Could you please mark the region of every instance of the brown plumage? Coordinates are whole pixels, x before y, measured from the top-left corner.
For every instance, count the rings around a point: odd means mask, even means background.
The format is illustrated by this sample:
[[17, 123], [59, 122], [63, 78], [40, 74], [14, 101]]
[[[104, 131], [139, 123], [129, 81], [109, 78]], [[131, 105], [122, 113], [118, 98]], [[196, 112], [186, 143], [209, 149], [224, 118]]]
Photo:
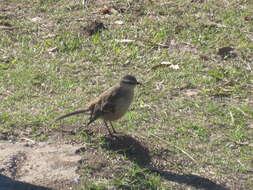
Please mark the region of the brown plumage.
[[130, 75], [126, 75], [121, 79], [119, 84], [116, 86], [109, 89], [102, 93], [102, 94], [86, 105], [84, 109], [72, 112], [61, 116], [56, 119], [55, 121], [74, 115], [82, 113], [88, 113], [89, 111], [90, 117], [87, 126], [91, 124], [93, 122], [100, 118], [104, 120], [105, 125], [109, 133], [112, 134], [107, 124], [107, 121], [109, 121], [113, 130], [114, 134], [116, 132], [111, 122], [116, 120], [120, 118], [125, 114], [131, 103], [133, 99], [134, 93], [134, 88], [137, 84], [141, 84], [136, 80], [136, 78]]

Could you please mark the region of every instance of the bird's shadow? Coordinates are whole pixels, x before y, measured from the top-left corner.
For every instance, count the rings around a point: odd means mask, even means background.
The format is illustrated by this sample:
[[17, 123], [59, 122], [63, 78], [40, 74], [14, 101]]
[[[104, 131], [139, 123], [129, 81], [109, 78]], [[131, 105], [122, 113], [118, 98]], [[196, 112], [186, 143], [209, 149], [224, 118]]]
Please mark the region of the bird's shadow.
[[35, 185], [28, 183], [17, 181], [8, 177], [4, 175], [0, 174], [0, 190], [52, 190], [52, 189], [45, 187]]
[[144, 166], [149, 164], [151, 160], [151, 159], [148, 148], [144, 146], [138, 141], [132, 137], [128, 135], [124, 135], [120, 134], [121, 135], [113, 136], [109, 136], [111, 135], [105, 136], [103, 138], [105, 143], [102, 146], [102, 148], [104, 148], [108, 150], [112, 150], [118, 152], [116, 153], [122, 154], [127, 157], [130, 161], [134, 162], [138, 165], [144, 167]]
[[196, 188], [201, 188], [207, 190], [228, 190], [225, 186], [218, 184], [207, 178], [196, 175], [190, 174], [177, 174], [169, 171], [165, 171], [157, 168], [152, 167], [150, 152], [148, 148], [146, 147], [140, 142], [134, 138], [128, 135], [118, 135], [113, 137], [111, 136], [105, 136], [104, 138], [104, 142], [105, 142], [102, 146], [102, 148], [104, 148], [108, 150], [116, 151], [117, 153], [122, 154], [128, 158], [131, 161], [135, 163], [141, 167], [147, 169], [151, 172], [160, 175], [163, 179], [181, 184], [185, 184]]

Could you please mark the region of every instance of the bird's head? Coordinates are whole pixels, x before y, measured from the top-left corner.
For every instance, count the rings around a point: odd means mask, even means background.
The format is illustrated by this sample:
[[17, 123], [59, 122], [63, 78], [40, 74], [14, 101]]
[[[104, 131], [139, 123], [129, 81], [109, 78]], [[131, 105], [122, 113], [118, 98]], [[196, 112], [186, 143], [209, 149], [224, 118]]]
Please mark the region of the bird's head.
[[131, 75], [127, 75], [123, 77], [120, 82], [120, 85], [123, 86], [123, 85], [129, 87], [135, 87], [137, 85], [141, 85], [141, 83], [137, 81], [135, 77]]

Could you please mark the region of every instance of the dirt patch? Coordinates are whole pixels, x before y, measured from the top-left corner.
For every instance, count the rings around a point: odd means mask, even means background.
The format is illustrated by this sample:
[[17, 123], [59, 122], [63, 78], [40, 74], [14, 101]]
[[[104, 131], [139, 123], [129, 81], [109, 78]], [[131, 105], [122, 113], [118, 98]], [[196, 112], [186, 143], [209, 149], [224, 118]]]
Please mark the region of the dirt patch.
[[[37, 186], [41, 186], [56, 189], [71, 189], [75, 185], [75, 181], [78, 181], [80, 176], [76, 173], [78, 162], [82, 157], [74, 152], [81, 147], [80, 145], [62, 144], [47, 142], [41, 142], [37, 143], [31, 142], [27, 143], [23, 142], [14, 142], [2, 141], [0, 144], [0, 173], [1, 171], [0, 180], [0, 187], [4, 187], [9, 190], [14, 190], [15, 188], [13, 184], [16, 181], [22, 181], [22, 183], [33, 184]], [[13, 180], [13, 182], [9, 182], [9, 187], [4, 179], [4, 178], [8, 178], [9, 180]]]
[[103, 23], [98, 21], [96, 21], [89, 23], [90, 24], [86, 27], [82, 29], [85, 31], [86, 31], [86, 33], [90, 36], [91, 36], [99, 32], [101, 32], [101, 31], [106, 29], [106, 28]]

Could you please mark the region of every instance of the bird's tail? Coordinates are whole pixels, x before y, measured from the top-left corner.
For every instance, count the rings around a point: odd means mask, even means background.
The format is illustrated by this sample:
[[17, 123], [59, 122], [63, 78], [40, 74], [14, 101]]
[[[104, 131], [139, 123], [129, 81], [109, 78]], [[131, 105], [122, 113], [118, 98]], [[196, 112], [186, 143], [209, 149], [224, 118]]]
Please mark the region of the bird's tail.
[[55, 121], [57, 121], [67, 117], [71, 117], [70, 116], [79, 114], [88, 112], [89, 110], [90, 109], [87, 109], [83, 110], [79, 110], [66, 114], [59, 117], [54, 120]]

